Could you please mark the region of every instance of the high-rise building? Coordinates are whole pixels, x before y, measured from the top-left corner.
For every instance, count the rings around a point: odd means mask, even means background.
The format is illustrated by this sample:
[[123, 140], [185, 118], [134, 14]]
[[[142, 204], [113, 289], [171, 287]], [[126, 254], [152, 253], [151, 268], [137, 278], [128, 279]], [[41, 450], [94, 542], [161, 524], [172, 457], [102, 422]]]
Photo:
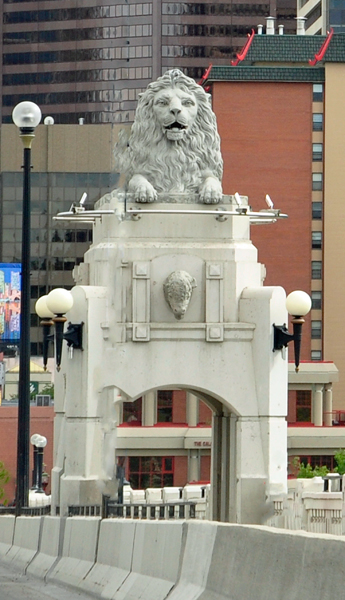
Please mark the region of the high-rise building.
[[[68, 211], [72, 203], [78, 203], [83, 193], [87, 193], [86, 206], [93, 207], [95, 201], [115, 187], [119, 177], [113, 170], [113, 152], [118, 125], [104, 124], [95, 126], [79, 125], [39, 125], [32, 146], [31, 203], [31, 355], [41, 354], [39, 321], [34, 309], [35, 301], [42, 295], [47, 293], [54, 287], [64, 287], [69, 288], [73, 286], [72, 270], [83, 258], [92, 238], [92, 230], [86, 225], [54, 221], [53, 217], [59, 212]], [[0, 186], [1, 192], [0, 263], [21, 263], [21, 255], [23, 176], [21, 170], [23, 149], [18, 130], [15, 125], [3, 124], [0, 129]]]
[[294, 0], [276, 0], [252, 3], [248, 1], [225, 2], [202, 0], [186, 2], [127, 0], [49, 0], [45, 1], [29, 0], [24, 3], [18, 0], [4, 0], [0, 5], [2, 57], [1, 75], [2, 123], [10, 123], [12, 108], [22, 99], [32, 100], [40, 106], [44, 116], [51, 115], [58, 124], [77, 123], [78, 118], [84, 118], [86, 123], [132, 122], [138, 93], [170, 67], [180, 67], [190, 76], [199, 80], [210, 64], [227, 65], [243, 45], [252, 28], [265, 23], [265, 17], [272, 16], [290, 33], [294, 31], [296, 10]]
[[305, 23], [306, 33], [310, 35], [318, 34], [325, 35], [327, 31], [333, 29], [335, 33], [341, 33], [345, 32], [345, 3], [341, 0], [297, 0], [297, 16], [305, 18]]

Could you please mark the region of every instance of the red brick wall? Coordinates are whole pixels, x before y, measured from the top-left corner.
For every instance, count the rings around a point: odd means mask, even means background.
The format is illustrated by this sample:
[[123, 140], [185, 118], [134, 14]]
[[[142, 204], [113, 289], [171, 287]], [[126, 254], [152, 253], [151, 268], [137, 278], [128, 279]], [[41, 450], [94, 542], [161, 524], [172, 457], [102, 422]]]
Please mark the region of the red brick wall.
[[202, 425], [206, 425], [211, 426], [212, 424], [212, 412], [210, 408], [201, 400], [199, 400], [199, 424]]
[[[14, 499], [15, 493], [16, 467], [17, 443], [17, 415], [18, 411], [17, 407], [0, 406], [0, 458], [11, 475], [11, 480], [5, 487], [5, 497], [10, 502]], [[30, 432], [30, 436], [35, 433], [39, 433], [47, 438], [47, 445], [44, 451], [44, 460], [45, 468], [49, 475], [53, 466], [53, 429], [54, 407], [31, 407]], [[33, 448], [30, 443], [30, 486], [31, 484], [31, 474], [33, 465], [32, 461], [33, 453]], [[50, 480], [46, 491], [50, 494]]]
[[180, 424], [178, 423], [186, 424], [186, 392], [182, 390], [177, 390], [173, 392], [173, 423]]
[[211, 456], [210, 454], [208, 455], [203, 455], [201, 456], [200, 465], [200, 480], [203, 482], [210, 482], [211, 464]]
[[174, 456], [174, 486], [181, 487], [185, 485], [188, 481], [188, 456]]
[[[259, 261], [267, 266], [265, 285], [282, 285], [288, 293], [299, 288], [310, 293], [311, 269], [311, 219], [312, 111], [312, 85], [299, 83], [225, 82], [213, 83], [213, 107], [216, 114], [221, 138], [224, 167], [223, 187], [225, 193], [232, 194], [236, 192], [249, 196], [249, 201], [254, 210], [266, 208], [265, 195], [269, 194], [276, 207], [288, 214], [290, 218], [272, 225], [251, 227], [251, 239], [258, 249]], [[303, 339], [302, 358], [310, 361], [310, 319], [307, 318]], [[292, 359], [292, 349], [288, 358]]]

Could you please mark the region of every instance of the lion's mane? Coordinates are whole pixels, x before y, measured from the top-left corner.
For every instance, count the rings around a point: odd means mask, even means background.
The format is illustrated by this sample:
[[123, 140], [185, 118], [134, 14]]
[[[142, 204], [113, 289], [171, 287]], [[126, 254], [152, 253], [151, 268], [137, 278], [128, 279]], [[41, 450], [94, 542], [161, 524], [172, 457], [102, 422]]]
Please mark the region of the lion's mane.
[[[151, 83], [139, 99], [134, 121], [126, 148], [123, 148], [123, 140], [115, 148], [115, 158], [116, 166], [120, 173], [125, 173], [127, 184], [134, 175], [142, 175], [153, 185], [158, 192], [197, 192], [202, 181], [208, 176], [213, 176], [221, 181], [222, 177], [223, 163], [220, 148], [220, 140], [217, 130], [216, 118], [210, 104], [210, 95], [192, 79], [184, 75], [181, 71], [174, 69], [167, 72], [155, 82]], [[164, 134], [160, 125], [157, 121], [153, 109], [153, 105], [156, 93], [160, 91], [175, 86], [187, 93], [193, 93], [198, 103], [197, 118], [183, 139], [171, 143]]]

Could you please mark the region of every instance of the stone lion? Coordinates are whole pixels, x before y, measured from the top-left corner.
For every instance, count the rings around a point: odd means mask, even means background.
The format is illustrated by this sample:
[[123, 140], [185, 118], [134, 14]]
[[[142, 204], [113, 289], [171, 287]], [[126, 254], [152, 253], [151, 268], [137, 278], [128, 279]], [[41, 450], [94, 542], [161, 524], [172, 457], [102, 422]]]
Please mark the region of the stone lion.
[[156, 81], [150, 84], [144, 93], [140, 96], [130, 136], [126, 143], [121, 138], [115, 149], [116, 165], [120, 172], [125, 174], [127, 191], [131, 193], [136, 202], [154, 202], [160, 193], [181, 194], [197, 194], [203, 203], [218, 203], [222, 197], [222, 188], [221, 183], [223, 164], [220, 148], [220, 140], [217, 130], [216, 119], [210, 104], [210, 97], [199, 84], [176, 69], [167, 72]]

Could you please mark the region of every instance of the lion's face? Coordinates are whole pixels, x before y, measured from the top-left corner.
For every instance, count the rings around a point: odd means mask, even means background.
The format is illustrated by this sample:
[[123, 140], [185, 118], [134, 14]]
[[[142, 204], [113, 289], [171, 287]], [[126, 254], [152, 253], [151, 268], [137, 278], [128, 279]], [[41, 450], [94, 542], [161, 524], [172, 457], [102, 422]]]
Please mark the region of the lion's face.
[[171, 87], [157, 92], [154, 100], [153, 109], [158, 122], [162, 129], [164, 135], [170, 140], [174, 141], [183, 139], [186, 134], [193, 124], [197, 116], [198, 108], [198, 103], [193, 93], [187, 93], [176, 87]]

